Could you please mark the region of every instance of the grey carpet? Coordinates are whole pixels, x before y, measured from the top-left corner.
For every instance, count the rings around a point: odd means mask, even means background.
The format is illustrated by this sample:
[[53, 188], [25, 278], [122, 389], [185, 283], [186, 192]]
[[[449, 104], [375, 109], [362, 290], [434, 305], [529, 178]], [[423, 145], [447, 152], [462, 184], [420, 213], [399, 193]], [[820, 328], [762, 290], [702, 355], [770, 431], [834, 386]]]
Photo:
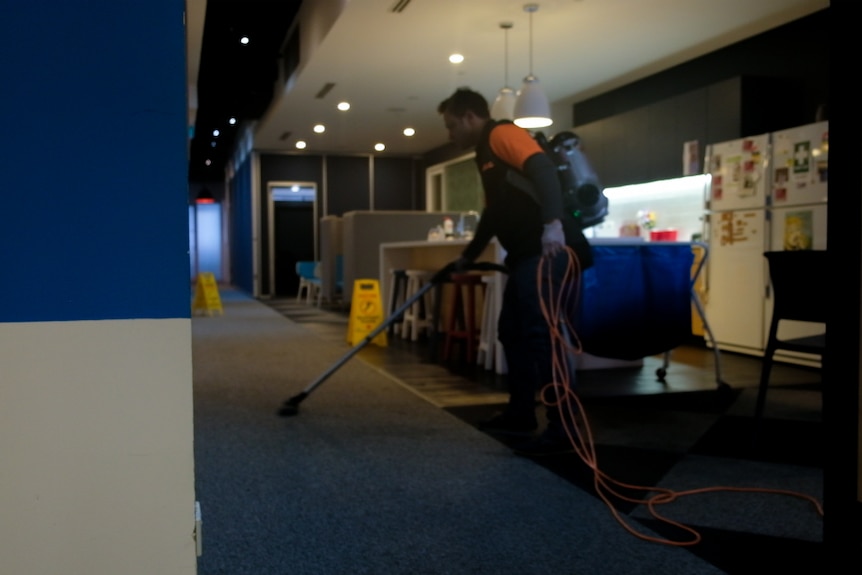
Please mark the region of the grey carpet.
[[325, 340], [260, 303], [228, 290], [223, 295], [224, 316], [193, 318], [196, 494], [203, 512], [203, 551], [198, 570], [201, 575], [230, 574], [555, 574], [722, 573], [685, 549], [643, 541], [624, 530], [602, 502], [544, 468], [512, 454], [505, 446], [424, 400], [358, 358], [350, 360], [301, 404], [299, 416], [279, 419], [275, 413], [283, 401], [299, 392], [341, 358], [349, 348]]

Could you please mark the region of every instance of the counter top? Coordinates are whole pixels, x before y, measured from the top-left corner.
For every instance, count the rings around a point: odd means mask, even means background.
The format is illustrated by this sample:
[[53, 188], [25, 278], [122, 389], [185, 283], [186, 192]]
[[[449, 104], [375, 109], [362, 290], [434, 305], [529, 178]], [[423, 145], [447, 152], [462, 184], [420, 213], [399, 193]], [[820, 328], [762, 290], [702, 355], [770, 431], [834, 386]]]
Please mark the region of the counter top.
[[471, 240], [461, 239], [453, 239], [449, 240], [436, 240], [432, 241], [426, 240], [410, 241], [390, 242], [382, 243], [380, 247], [393, 248], [428, 247], [463, 246], [468, 245]]

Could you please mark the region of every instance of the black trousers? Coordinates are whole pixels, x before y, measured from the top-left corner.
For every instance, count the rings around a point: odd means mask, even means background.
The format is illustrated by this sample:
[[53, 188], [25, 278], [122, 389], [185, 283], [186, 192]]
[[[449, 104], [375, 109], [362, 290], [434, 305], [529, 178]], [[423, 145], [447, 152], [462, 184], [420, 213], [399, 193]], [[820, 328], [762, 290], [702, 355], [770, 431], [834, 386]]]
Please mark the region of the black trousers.
[[[516, 417], [535, 417], [536, 393], [554, 380], [553, 360], [555, 351], [560, 356], [560, 346], [554, 342], [552, 335], [553, 325], [560, 327], [561, 321], [566, 317], [573, 322], [577, 306], [577, 284], [580, 280], [580, 272], [570, 267], [570, 254], [562, 251], [552, 258], [544, 259], [540, 256], [535, 256], [510, 265], [498, 325], [498, 337], [504, 348], [508, 365], [507, 384], [509, 395], [508, 413]], [[559, 408], [550, 405], [547, 409], [548, 418], [552, 425], [560, 422]], [[556, 383], [572, 386], [574, 382], [574, 369], [568, 369], [569, 381]], [[556, 307], [556, 317], [546, 317], [554, 312]]]

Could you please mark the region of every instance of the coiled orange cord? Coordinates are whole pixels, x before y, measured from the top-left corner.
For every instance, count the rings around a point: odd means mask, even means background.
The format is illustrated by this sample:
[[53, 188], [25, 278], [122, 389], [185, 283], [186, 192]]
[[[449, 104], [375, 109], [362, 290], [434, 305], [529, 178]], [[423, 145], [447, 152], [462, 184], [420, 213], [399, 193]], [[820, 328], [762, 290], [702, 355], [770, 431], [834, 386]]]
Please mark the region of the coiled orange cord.
[[[543, 286], [548, 285], [548, 299], [540, 298], [540, 305], [551, 334], [553, 381], [543, 388], [540, 395], [545, 406], [557, 406], [563, 422], [574, 422], [574, 426], [565, 425], [566, 433], [576, 453], [593, 472], [595, 493], [605, 502], [616, 519], [626, 531], [643, 540], [674, 546], [690, 546], [701, 542], [701, 535], [692, 528], [662, 515], [656, 509], [658, 505], [670, 503], [684, 496], [713, 492], [746, 492], [775, 494], [796, 497], [811, 502], [819, 515], [823, 516], [823, 505], [812, 496], [794, 491], [751, 487], [718, 486], [682, 491], [678, 491], [652, 486], [641, 486], [624, 483], [610, 477], [599, 469], [594, 442], [586, 413], [578, 397], [569, 385], [570, 379], [568, 353], [582, 353], [582, 345], [568, 315], [565, 310], [573, 308], [580, 298], [580, 263], [574, 251], [567, 247], [568, 262], [560, 290], [556, 294], [551, 279], [551, 267], [548, 259], [543, 257], [537, 271], [537, 280], [540, 294], [544, 293]], [[678, 528], [691, 535], [690, 539], [679, 541], [655, 537], [639, 532], [627, 522], [613, 504], [612, 498], [630, 503], [646, 505], [653, 517], [660, 521]], [[656, 494], [646, 499], [630, 497], [620, 490], [642, 491]], [[567, 341], [566, 334], [571, 337], [571, 342]]]

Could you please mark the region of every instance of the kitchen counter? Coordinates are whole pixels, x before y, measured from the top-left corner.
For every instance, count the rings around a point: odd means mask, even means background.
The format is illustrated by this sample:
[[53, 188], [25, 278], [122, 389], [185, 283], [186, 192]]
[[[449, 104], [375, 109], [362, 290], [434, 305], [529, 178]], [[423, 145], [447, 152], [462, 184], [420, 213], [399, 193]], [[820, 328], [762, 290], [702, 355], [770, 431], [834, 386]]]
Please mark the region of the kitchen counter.
[[[381, 295], [384, 305], [388, 304], [392, 269], [416, 269], [436, 272], [459, 257], [469, 240], [463, 239], [435, 241], [409, 241], [384, 243], [380, 245], [380, 276]], [[496, 240], [492, 240], [476, 261], [502, 264], [505, 257], [505, 252]], [[502, 294], [501, 290], [496, 300], [501, 302]]]
[[[469, 241], [461, 239], [435, 241], [408, 241], [384, 243], [380, 245], [380, 269], [379, 273], [382, 301], [384, 306], [388, 305], [392, 269], [421, 269], [436, 272], [447, 264], [458, 258]], [[577, 355], [576, 364], [578, 370], [632, 367], [642, 366], [644, 362], [640, 359], [630, 361], [597, 357], [587, 353]], [[491, 241], [476, 262], [504, 263], [505, 251], [495, 239]], [[495, 304], [493, 310], [494, 316], [498, 318], [505, 282], [492, 282], [494, 291], [492, 295]], [[596, 245], [620, 245], [635, 244], [642, 245], [646, 242], [609, 240], [610, 241], [596, 241]], [[498, 373], [505, 373], [505, 369], [498, 367]]]

